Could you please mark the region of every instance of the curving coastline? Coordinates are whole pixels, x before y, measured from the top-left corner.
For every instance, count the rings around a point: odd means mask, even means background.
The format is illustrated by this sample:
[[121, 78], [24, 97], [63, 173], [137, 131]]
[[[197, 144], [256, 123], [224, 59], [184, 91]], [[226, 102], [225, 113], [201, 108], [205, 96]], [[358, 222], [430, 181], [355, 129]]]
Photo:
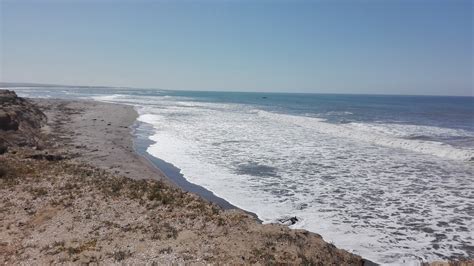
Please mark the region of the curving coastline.
[[[154, 261], [160, 263], [245, 263], [333, 264], [340, 265], [362, 265], [367, 262], [358, 256], [337, 248], [333, 245], [325, 242], [319, 235], [302, 230], [291, 230], [285, 226], [272, 224], [262, 225], [251, 216], [237, 209], [225, 210], [214, 205], [191, 193], [186, 193], [170, 184], [162, 173], [134, 151], [130, 129], [137, 117], [133, 107], [88, 101], [43, 100], [34, 99], [34, 103], [48, 118], [27, 135], [36, 141], [21, 145], [11, 142], [0, 158], [2, 173], [1, 199], [2, 223], [0, 250], [1, 263], [141, 263]], [[3, 139], [11, 140], [8, 136], [2, 135]]]

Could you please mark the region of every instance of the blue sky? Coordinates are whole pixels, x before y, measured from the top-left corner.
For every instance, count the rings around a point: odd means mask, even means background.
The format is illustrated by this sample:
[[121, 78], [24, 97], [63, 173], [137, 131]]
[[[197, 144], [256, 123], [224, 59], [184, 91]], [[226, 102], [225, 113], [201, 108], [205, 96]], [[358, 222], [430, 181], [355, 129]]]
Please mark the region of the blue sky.
[[110, 1], [106, 0], [90, 1], [20, 1], [1, 0], [0, 81], [64, 84], [145, 87], [168, 89], [342, 93], [423, 94], [447, 95], [473, 95], [473, 2], [458, 0], [400, 0], [270, 1]]

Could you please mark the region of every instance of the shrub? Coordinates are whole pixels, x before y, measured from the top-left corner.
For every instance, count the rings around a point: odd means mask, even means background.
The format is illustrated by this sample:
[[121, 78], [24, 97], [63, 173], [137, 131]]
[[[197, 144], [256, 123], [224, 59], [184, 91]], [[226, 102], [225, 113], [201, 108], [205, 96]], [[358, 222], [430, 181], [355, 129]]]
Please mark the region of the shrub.
[[157, 181], [152, 184], [149, 188], [148, 193], [148, 199], [151, 201], [160, 201], [164, 204], [169, 204], [173, 202], [173, 195], [169, 190], [165, 189], [164, 185], [161, 181]]
[[171, 238], [176, 239], [179, 233], [176, 228], [175, 228], [168, 223], [164, 223], [163, 226], [166, 232], [166, 236], [167, 238]]
[[113, 182], [111, 185], [111, 192], [115, 195], [117, 195], [119, 191], [123, 188], [123, 183], [119, 182]]
[[30, 193], [31, 193], [36, 197], [44, 196], [48, 194], [48, 193], [47, 189], [46, 189], [42, 187], [37, 187], [39, 188], [32, 188], [30, 189]]
[[116, 261], [120, 261], [124, 260], [132, 255], [132, 253], [131, 252], [127, 250], [128, 251], [123, 251], [121, 250], [113, 253], [113, 257]]

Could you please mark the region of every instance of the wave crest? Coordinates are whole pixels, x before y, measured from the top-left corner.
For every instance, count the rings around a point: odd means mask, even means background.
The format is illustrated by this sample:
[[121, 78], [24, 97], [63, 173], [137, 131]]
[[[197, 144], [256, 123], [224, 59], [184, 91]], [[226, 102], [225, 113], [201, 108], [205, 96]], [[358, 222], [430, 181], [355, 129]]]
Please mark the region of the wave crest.
[[[355, 140], [387, 147], [409, 150], [415, 152], [432, 155], [454, 160], [472, 160], [474, 157], [474, 150], [470, 149], [463, 149], [451, 146], [451, 145], [435, 141], [428, 140], [410, 139], [406, 138], [390, 129], [381, 125], [374, 126], [369, 124], [356, 123], [340, 124], [332, 124], [327, 122], [323, 119], [317, 118], [273, 113], [265, 111], [259, 111], [257, 115], [270, 119], [275, 120], [281, 123], [285, 123], [307, 128], [321, 133], [330, 135], [334, 137], [354, 139]], [[432, 130], [438, 130], [441, 135], [442, 132], [464, 136], [469, 135], [468, 133], [450, 129], [445, 129], [433, 127], [426, 127]], [[399, 130], [398, 133], [403, 131]]]

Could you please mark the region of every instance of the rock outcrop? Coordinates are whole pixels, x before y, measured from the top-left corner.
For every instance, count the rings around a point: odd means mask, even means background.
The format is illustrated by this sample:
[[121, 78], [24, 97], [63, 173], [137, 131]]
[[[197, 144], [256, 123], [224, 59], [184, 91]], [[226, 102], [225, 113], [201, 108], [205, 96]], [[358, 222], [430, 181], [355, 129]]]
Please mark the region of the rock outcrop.
[[46, 116], [32, 103], [25, 99], [18, 97], [14, 91], [4, 90], [0, 90], [0, 153], [5, 153], [10, 146], [26, 146], [39, 147], [42, 145], [41, 132], [41, 127], [46, 121]]

